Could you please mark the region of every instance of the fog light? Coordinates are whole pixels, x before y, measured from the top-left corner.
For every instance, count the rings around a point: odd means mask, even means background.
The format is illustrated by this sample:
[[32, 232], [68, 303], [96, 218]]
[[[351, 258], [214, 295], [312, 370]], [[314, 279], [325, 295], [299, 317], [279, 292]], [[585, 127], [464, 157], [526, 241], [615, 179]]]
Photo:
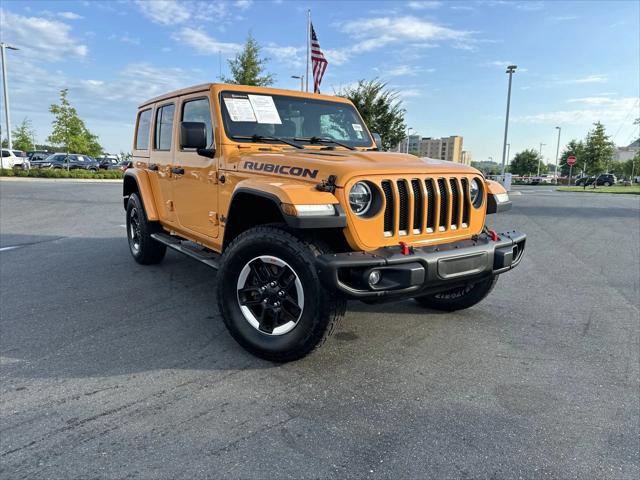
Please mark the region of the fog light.
[[369, 275], [368, 280], [370, 286], [374, 286], [379, 283], [381, 279], [381, 275], [380, 271], [376, 270], [372, 270]]

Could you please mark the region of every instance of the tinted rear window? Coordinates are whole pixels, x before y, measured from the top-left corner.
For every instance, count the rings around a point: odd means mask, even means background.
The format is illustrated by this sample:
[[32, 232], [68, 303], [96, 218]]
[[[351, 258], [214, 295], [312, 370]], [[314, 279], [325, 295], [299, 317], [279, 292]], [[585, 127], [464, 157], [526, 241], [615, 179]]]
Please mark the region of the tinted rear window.
[[135, 148], [142, 150], [147, 150], [149, 146], [149, 138], [151, 118], [151, 110], [150, 109], [140, 112], [138, 119], [137, 133], [136, 137]]

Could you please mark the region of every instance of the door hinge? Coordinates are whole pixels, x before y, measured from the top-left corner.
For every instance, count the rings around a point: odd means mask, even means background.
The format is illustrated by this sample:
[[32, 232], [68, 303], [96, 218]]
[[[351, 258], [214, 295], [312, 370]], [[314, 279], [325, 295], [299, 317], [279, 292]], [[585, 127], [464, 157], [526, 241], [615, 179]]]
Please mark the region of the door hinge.
[[174, 209], [173, 201], [172, 200], [168, 200], [166, 203], [166, 208], [167, 206], [168, 211], [173, 211]]
[[218, 184], [218, 172], [216, 171], [212, 171], [208, 173], [207, 178], [210, 183], [214, 184]]
[[210, 211], [208, 214], [209, 221], [214, 225], [219, 225], [219, 218], [217, 213], [216, 212]]

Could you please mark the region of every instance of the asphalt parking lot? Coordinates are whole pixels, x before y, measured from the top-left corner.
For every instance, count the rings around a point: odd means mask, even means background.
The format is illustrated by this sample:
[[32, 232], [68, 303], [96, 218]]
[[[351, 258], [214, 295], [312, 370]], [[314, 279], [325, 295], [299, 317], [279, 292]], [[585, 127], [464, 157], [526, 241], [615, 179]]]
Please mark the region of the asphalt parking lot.
[[298, 362], [279, 366], [250, 356], [229, 337], [215, 307], [215, 271], [171, 251], [159, 266], [141, 267], [132, 260], [128, 252], [119, 184], [3, 180], [0, 184], [0, 477], [5, 478], [348, 478], [637, 478], [640, 474], [639, 336], [640, 270], [640, 196], [553, 192], [550, 188], [525, 188], [513, 198], [514, 209], [494, 220], [496, 229], [513, 227], [528, 234], [526, 257], [517, 269], [503, 276], [491, 296], [473, 309], [449, 314], [425, 311], [412, 301], [375, 307], [353, 302], [339, 332], [314, 354]]

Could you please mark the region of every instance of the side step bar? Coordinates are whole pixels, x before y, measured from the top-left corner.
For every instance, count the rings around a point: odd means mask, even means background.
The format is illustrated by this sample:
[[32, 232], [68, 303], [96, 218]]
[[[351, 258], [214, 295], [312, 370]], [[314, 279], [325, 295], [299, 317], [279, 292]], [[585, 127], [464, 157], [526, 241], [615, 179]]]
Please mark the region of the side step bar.
[[150, 234], [153, 239], [163, 244], [172, 249], [184, 254], [201, 262], [210, 267], [217, 269], [219, 268], [219, 263], [220, 255], [196, 244], [195, 243], [180, 239], [165, 233]]

